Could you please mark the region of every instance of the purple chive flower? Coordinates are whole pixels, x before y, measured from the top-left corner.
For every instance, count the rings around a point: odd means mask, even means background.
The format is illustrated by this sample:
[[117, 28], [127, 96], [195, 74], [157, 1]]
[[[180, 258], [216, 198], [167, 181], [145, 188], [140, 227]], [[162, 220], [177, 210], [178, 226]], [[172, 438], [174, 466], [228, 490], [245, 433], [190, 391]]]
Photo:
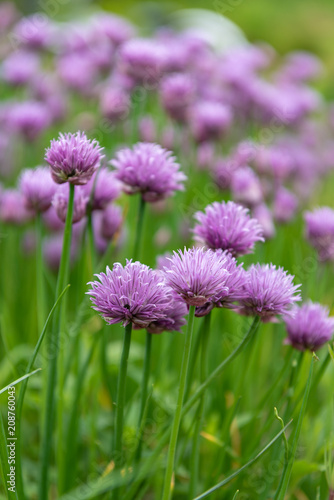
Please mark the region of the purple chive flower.
[[26, 208], [24, 200], [22, 193], [16, 190], [12, 189], [7, 189], [1, 193], [0, 208], [0, 219], [3, 223], [19, 225], [23, 224], [28, 221], [31, 216], [31, 214]]
[[[43, 255], [46, 262], [48, 266], [51, 270], [56, 271], [59, 269], [62, 254], [63, 242], [63, 233], [59, 234], [56, 234], [49, 237], [45, 240], [43, 247]], [[71, 265], [73, 264], [77, 255], [78, 245], [75, 239], [76, 238], [72, 238], [70, 254], [70, 261]]]
[[[66, 221], [69, 197], [69, 185], [59, 186], [53, 198], [52, 203], [53, 207], [54, 207], [59, 218], [62, 222]], [[73, 224], [79, 222], [85, 215], [87, 210], [88, 198], [81, 187], [79, 187], [75, 190], [74, 199], [73, 215], [72, 222]]]
[[8, 116], [7, 118], [9, 127], [15, 132], [22, 134], [25, 139], [31, 141], [35, 140], [43, 131], [47, 129], [51, 122], [50, 112], [45, 104], [37, 101], [26, 101], [22, 102], [18, 102], [13, 104], [8, 111]]
[[110, 171], [106, 168], [101, 168], [95, 172], [90, 181], [85, 185], [83, 187], [84, 192], [88, 198], [92, 210], [103, 210], [108, 204], [116, 199], [120, 195], [122, 187], [120, 181], [115, 177], [115, 173]]
[[262, 228], [256, 220], [250, 217], [249, 210], [231, 201], [228, 202], [215, 202], [205, 208], [205, 212], [199, 212], [195, 213], [195, 218], [198, 222], [194, 228], [195, 239], [209, 248], [216, 250], [217, 249], [227, 250], [234, 256], [244, 255], [252, 252], [257, 241], [264, 241]]
[[162, 80], [160, 90], [160, 96], [163, 106], [169, 115], [174, 119], [181, 122], [186, 120], [188, 110], [195, 97], [195, 86], [192, 78], [186, 74], [179, 73], [179, 74], [168, 75]]
[[64, 227], [64, 224], [60, 219], [53, 205], [51, 205], [51, 206], [47, 211], [43, 213], [43, 221], [45, 225], [50, 231], [54, 232], [58, 232], [63, 231]]
[[233, 174], [231, 181], [231, 188], [233, 197], [236, 202], [243, 204], [249, 207], [255, 206], [261, 202], [263, 198], [262, 190], [259, 178], [251, 168], [247, 166], [238, 168]]
[[56, 183], [61, 184], [67, 182], [77, 185], [84, 185], [89, 181], [98, 167], [102, 158], [101, 151], [102, 149], [96, 140], [88, 140], [86, 136], [82, 131], [75, 134], [64, 134], [60, 133], [58, 140], [52, 139], [50, 148], [46, 149], [45, 160], [50, 165], [52, 177]]
[[276, 192], [273, 206], [274, 218], [280, 223], [286, 223], [290, 221], [294, 216], [296, 212], [298, 205], [298, 200], [295, 194], [281, 186]]
[[131, 104], [131, 102], [129, 94], [119, 87], [108, 87], [102, 91], [100, 98], [100, 108], [102, 115], [112, 122], [118, 121], [124, 119], [129, 115]]
[[121, 323], [125, 326], [131, 323], [136, 326], [143, 328], [148, 327], [152, 322], [166, 317], [165, 309], [170, 305], [172, 298], [171, 293], [164, 283], [160, 274], [139, 262], [133, 262], [129, 260], [124, 267], [119, 263], [115, 263], [112, 270], [107, 266], [106, 273], [101, 273], [97, 276], [99, 281], [90, 282], [91, 288], [87, 293], [91, 298], [94, 309], [99, 312], [108, 324], [112, 324]]
[[24, 198], [26, 208], [34, 212], [45, 212], [50, 208], [53, 196], [54, 196], [57, 186], [51, 177], [49, 168], [45, 167], [38, 167], [34, 169], [27, 169], [22, 172], [20, 179], [20, 190]]
[[133, 25], [128, 22], [125, 18], [118, 16], [114, 14], [102, 13], [104, 14], [99, 14], [95, 17], [94, 22], [99, 34], [101, 33], [109, 39], [113, 44], [118, 45], [125, 42], [133, 36], [135, 31]]
[[37, 55], [33, 53], [26, 51], [16, 51], [9, 55], [4, 61], [2, 67], [2, 76], [4, 80], [13, 85], [23, 85], [31, 81], [35, 77], [38, 72], [39, 68], [39, 59]]
[[321, 261], [334, 260], [334, 210], [328, 207], [321, 207], [311, 212], [306, 212], [304, 215], [306, 226], [306, 237], [309, 242], [317, 251]]
[[227, 262], [226, 256], [221, 253], [201, 248], [193, 248], [187, 250], [175, 252], [171, 259], [171, 265], [164, 268], [166, 282], [183, 301], [190, 305], [202, 306], [216, 296], [228, 291], [226, 284], [227, 278], [229, 274], [226, 268]]
[[187, 305], [172, 293], [172, 300], [165, 310], [166, 317], [157, 320], [150, 323], [147, 328], [147, 331], [152, 334], [159, 334], [165, 331], [171, 332], [176, 331], [180, 332], [182, 327], [186, 324], [185, 316], [187, 315], [188, 311]]
[[122, 72], [134, 79], [137, 83], [151, 86], [157, 84], [163, 73], [166, 63], [166, 52], [162, 44], [155, 40], [151, 39], [144, 39], [136, 38], [126, 42], [121, 46], [119, 55], [120, 59], [120, 65]]
[[220, 254], [226, 257], [226, 262], [225, 267], [229, 274], [227, 277], [225, 285], [227, 289], [222, 290], [219, 294], [214, 297], [208, 302], [202, 306], [196, 308], [195, 316], [200, 317], [207, 315], [214, 307], [223, 308], [234, 308], [238, 307], [234, 303], [244, 298], [246, 294], [244, 286], [248, 278], [248, 274], [244, 269], [242, 264], [238, 265], [236, 260], [229, 252], [225, 251], [217, 250]]
[[34, 49], [45, 48], [50, 42], [53, 29], [50, 20], [45, 16], [41, 16], [37, 13], [27, 17], [22, 18], [16, 25], [14, 29], [14, 34], [18, 41], [23, 44]]
[[156, 126], [153, 119], [151, 115], [147, 115], [142, 117], [139, 121], [138, 127], [139, 137], [141, 142], [154, 142], [156, 139], [157, 133]]
[[122, 225], [123, 221], [123, 215], [122, 210], [118, 205], [110, 204], [103, 210], [102, 214], [100, 230], [101, 235], [104, 239], [108, 241], [112, 240], [119, 231]]
[[92, 58], [79, 52], [77, 52], [63, 54], [57, 61], [57, 71], [61, 79], [68, 87], [77, 91], [85, 95], [90, 95], [91, 92], [97, 77], [97, 71]]
[[254, 208], [252, 212], [253, 217], [256, 219], [262, 228], [263, 232], [263, 235], [266, 240], [271, 239], [275, 236], [276, 232], [275, 226], [272, 213], [268, 206], [264, 203], [261, 203]]
[[189, 126], [196, 141], [201, 142], [208, 140], [219, 139], [229, 127], [232, 121], [232, 114], [230, 108], [218, 102], [208, 101], [204, 101], [194, 104], [189, 112]]
[[295, 306], [293, 309], [293, 316], [285, 318], [285, 322], [288, 336], [286, 340], [286, 343], [301, 351], [307, 350], [315, 351], [331, 340], [334, 330], [334, 318], [329, 316], [329, 309], [320, 304], [309, 301], [299, 306], [301, 307]]
[[141, 193], [144, 200], [148, 202], [154, 202], [171, 196], [175, 191], [184, 189], [183, 183], [187, 177], [179, 170], [180, 166], [176, 163], [172, 153], [153, 143], [136, 143], [132, 149], [127, 148], [118, 152], [115, 159], [110, 162], [116, 169], [116, 176], [124, 185], [125, 193], [130, 194]]
[[295, 302], [301, 300], [300, 291], [300, 285], [294, 285], [293, 280], [294, 276], [290, 275], [282, 267], [276, 268], [274, 264], [266, 265], [255, 264], [257, 265], [251, 265], [247, 272], [248, 276], [248, 280], [244, 285], [245, 297], [239, 301], [240, 307], [238, 311], [242, 314], [249, 316], [258, 315], [263, 322], [274, 321], [277, 315], [287, 315], [291, 314], [291, 308]]

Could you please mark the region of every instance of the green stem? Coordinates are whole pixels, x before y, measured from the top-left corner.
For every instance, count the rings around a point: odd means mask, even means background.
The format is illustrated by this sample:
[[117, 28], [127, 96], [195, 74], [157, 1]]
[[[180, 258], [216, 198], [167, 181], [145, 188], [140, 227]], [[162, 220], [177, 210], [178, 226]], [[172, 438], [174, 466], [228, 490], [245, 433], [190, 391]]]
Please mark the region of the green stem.
[[184, 346], [182, 363], [181, 367], [179, 388], [177, 401], [171, 435], [168, 453], [167, 462], [162, 500], [169, 500], [171, 495], [172, 479], [174, 467], [174, 463], [178, 436], [181, 419], [187, 373], [191, 349], [193, 327], [195, 312], [195, 306], [190, 306], [189, 310], [187, 330]]
[[141, 248], [142, 238], [142, 234], [144, 218], [145, 208], [146, 204], [145, 200], [143, 200], [142, 196], [140, 196], [138, 212], [137, 224], [135, 240], [134, 245], [133, 257], [134, 261], [140, 259]]
[[90, 211], [87, 217], [87, 223], [88, 235], [89, 243], [90, 255], [91, 273], [89, 274], [93, 274], [96, 264], [96, 256], [95, 247], [94, 236], [93, 227], [92, 216], [92, 212]]
[[143, 374], [142, 378], [141, 397], [140, 410], [138, 422], [138, 436], [139, 440], [137, 449], [136, 454], [136, 461], [139, 461], [141, 457], [142, 445], [142, 438], [141, 433], [142, 425], [142, 421], [146, 404], [148, 391], [148, 384], [150, 372], [151, 347], [152, 345], [152, 334], [147, 331], [146, 336], [145, 353]]
[[45, 293], [44, 280], [43, 265], [42, 242], [42, 224], [41, 213], [36, 214], [36, 280], [37, 302], [37, 320], [38, 332], [41, 332], [43, 328], [46, 316], [45, 311], [46, 310], [45, 303]]
[[299, 437], [301, 430], [303, 420], [305, 413], [312, 380], [313, 366], [316, 358], [314, 354], [311, 362], [308, 379], [305, 387], [304, 396], [298, 419], [295, 431], [293, 436], [293, 440], [290, 453], [288, 459], [285, 460], [283, 471], [278, 489], [274, 498], [274, 500], [284, 500], [288, 487], [289, 483], [298, 443]]
[[[181, 417], [182, 417], [190, 410], [214, 379], [219, 376], [229, 363], [233, 361], [238, 355], [244, 349], [254, 336], [259, 327], [260, 321], [259, 317], [256, 316], [253, 321], [247, 333], [241, 342], [228, 357], [224, 360], [218, 366], [199, 387], [182, 408]], [[140, 482], [146, 475], [152, 471], [152, 469], [157, 462], [159, 456], [170, 436], [169, 429], [167, 429], [162, 435], [155, 447], [154, 451], [145, 463], [140, 469], [136, 478], [122, 500], [132, 500], [134, 497]]]
[[[200, 400], [197, 412], [196, 421], [193, 438], [193, 443], [191, 457], [190, 482], [189, 493], [189, 500], [192, 500], [196, 494], [197, 482], [199, 475], [200, 440], [200, 435], [203, 423], [205, 396], [203, 392]], [[204, 327], [201, 333], [201, 349], [200, 372], [200, 383], [204, 382], [207, 376], [207, 358], [208, 342], [210, 330], [210, 326], [211, 312], [204, 317]]]
[[123, 461], [122, 450], [123, 422], [124, 415], [125, 397], [126, 384], [127, 366], [130, 347], [132, 328], [132, 322], [126, 326], [124, 335], [123, 348], [121, 357], [120, 368], [118, 379], [117, 392], [116, 417], [115, 424], [115, 464], [118, 469], [121, 466]]
[[[49, 351], [50, 358], [48, 366], [48, 374], [44, 420], [44, 427], [42, 431], [41, 458], [41, 475], [39, 489], [39, 500], [45, 500], [48, 496], [48, 475], [51, 450], [52, 436], [52, 432], [54, 424], [55, 398], [57, 379], [57, 367], [59, 346], [61, 317], [63, 307], [59, 307], [58, 314], [54, 315], [52, 328], [49, 343], [50, 353]], [[74, 200], [74, 184], [69, 184], [69, 197], [66, 221], [64, 230], [62, 254], [56, 288], [56, 297], [57, 299], [67, 283], [69, 271], [72, 228], [72, 223]], [[58, 443], [62, 441], [63, 435], [58, 435]], [[59, 402], [63, 399], [59, 397]]]
[[205, 331], [205, 324], [208, 316], [205, 316], [196, 334], [193, 344], [193, 346], [189, 362], [186, 385], [185, 394], [185, 400], [188, 399], [193, 381], [193, 375], [199, 350], [200, 350], [201, 341]]

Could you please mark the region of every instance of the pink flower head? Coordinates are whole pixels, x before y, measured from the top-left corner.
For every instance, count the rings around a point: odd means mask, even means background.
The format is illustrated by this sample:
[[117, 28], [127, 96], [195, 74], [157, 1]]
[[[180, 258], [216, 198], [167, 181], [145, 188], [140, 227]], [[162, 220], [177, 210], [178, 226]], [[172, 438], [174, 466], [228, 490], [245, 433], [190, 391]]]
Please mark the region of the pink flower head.
[[34, 169], [27, 169], [22, 172], [20, 179], [20, 190], [24, 198], [26, 208], [35, 212], [45, 212], [50, 208], [53, 196], [54, 196], [57, 186], [51, 177], [49, 168], [45, 167], [38, 167]]

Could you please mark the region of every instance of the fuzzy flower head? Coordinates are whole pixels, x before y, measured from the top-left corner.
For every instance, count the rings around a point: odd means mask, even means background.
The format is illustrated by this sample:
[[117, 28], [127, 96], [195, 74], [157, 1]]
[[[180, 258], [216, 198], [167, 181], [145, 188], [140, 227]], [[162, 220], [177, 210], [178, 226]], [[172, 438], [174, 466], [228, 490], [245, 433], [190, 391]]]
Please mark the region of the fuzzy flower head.
[[321, 207], [311, 212], [306, 212], [304, 215], [306, 226], [306, 237], [309, 242], [317, 251], [321, 261], [334, 260], [334, 210], [328, 207]]
[[301, 300], [300, 291], [300, 285], [294, 285], [293, 280], [294, 276], [290, 275], [280, 267], [278, 269], [274, 264], [266, 265], [255, 264], [249, 267], [248, 274], [248, 279], [244, 286], [245, 296], [239, 301], [240, 305], [239, 312], [244, 315], [251, 316], [256, 315], [260, 317], [262, 322], [274, 321], [277, 315], [287, 315], [291, 314], [291, 308], [295, 302]]
[[53, 180], [47, 167], [38, 167], [34, 169], [27, 169], [22, 172], [20, 179], [20, 190], [24, 198], [26, 208], [35, 212], [44, 212], [49, 209], [57, 187]]
[[172, 292], [173, 299], [167, 307], [165, 311], [166, 317], [154, 321], [147, 327], [147, 331], [152, 334], [159, 334], [165, 331], [173, 332], [178, 331], [180, 332], [182, 327], [186, 324], [185, 316], [187, 315], [188, 311], [187, 305], [176, 296]]
[[187, 250], [175, 252], [171, 260], [171, 265], [164, 268], [166, 282], [183, 301], [190, 305], [202, 306], [214, 297], [229, 292], [226, 283], [229, 273], [226, 268], [227, 262], [226, 256], [218, 252], [216, 253], [211, 250], [207, 250], [203, 248], [193, 248]]
[[1, 193], [0, 208], [0, 221], [7, 224], [21, 225], [27, 222], [31, 216], [31, 213], [27, 210], [22, 193], [14, 189], [7, 189]]
[[41, 133], [47, 129], [51, 122], [51, 115], [46, 105], [41, 102], [33, 100], [14, 103], [10, 108], [8, 114], [8, 126], [15, 132], [20, 134], [28, 141], [34, 141]]
[[[64, 186], [59, 186], [52, 200], [52, 204], [60, 220], [65, 223], [67, 214], [69, 197], [69, 186], [68, 185]], [[73, 224], [79, 222], [85, 216], [88, 202], [88, 198], [85, 194], [82, 188], [78, 187], [75, 191], [74, 197], [74, 201], [72, 222]]]
[[115, 263], [112, 270], [108, 266], [105, 273], [101, 273], [97, 276], [99, 280], [90, 283], [91, 289], [86, 293], [91, 296], [91, 300], [93, 303], [93, 308], [101, 314], [108, 324], [122, 323], [124, 327], [130, 323], [141, 328], [146, 328], [153, 322], [166, 317], [166, 311], [172, 299], [171, 293], [164, 283], [160, 274], [139, 262], [132, 262], [130, 259], [124, 267], [119, 263]]
[[50, 148], [46, 149], [45, 159], [51, 168], [51, 173], [52, 177], [56, 183], [61, 184], [67, 182], [77, 185], [84, 185], [89, 181], [98, 167], [102, 158], [101, 151], [102, 149], [96, 140], [88, 140], [86, 136], [82, 131], [75, 134], [64, 134], [60, 133], [59, 138], [51, 141]]
[[170, 152], [158, 145], [153, 143], [136, 143], [132, 149], [127, 148], [118, 152], [115, 159], [110, 162], [116, 168], [116, 176], [124, 185], [125, 193], [130, 194], [141, 193], [144, 200], [148, 202], [154, 202], [168, 197], [178, 190], [184, 190], [183, 182], [187, 179], [184, 173], [179, 170], [180, 166]]
[[245, 285], [248, 280], [248, 274], [243, 267], [243, 264], [238, 265], [236, 260], [229, 252], [218, 250], [215, 252], [218, 253], [226, 258], [226, 262], [225, 266], [228, 273], [224, 289], [220, 291], [220, 293], [214, 297], [208, 302], [202, 306], [196, 308], [195, 316], [199, 317], [207, 315], [214, 307], [223, 308], [228, 308], [232, 309], [237, 307], [235, 303], [246, 297]]
[[227, 202], [215, 202], [207, 206], [204, 212], [197, 212], [194, 217], [198, 222], [194, 228], [195, 239], [213, 250], [220, 249], [229, 251], [234, 256], [244, 255], [252, 252], [257, 241], [264, 241], [262, 228], [256, 220], [250, 217], [248, 209], [231, 201]]
[[299, 306], [301, 307], [295, 306], [293, 309], [293, 316], [284, 318], [288, 335], [286, 343], [291, 345], [295, 348], [302, 351], [309, 349], [311, 351], [315, 351], [331, 340], [334, 330], [334, 318], [329, 316], [329, 309], [320, 304], [309, 301]]
[[116, 178], [114, 172], [109, 171], [107, 168], [100, 168], [93, 176], [89, 182], [82, 188], [89, 199], [90, 205], [92, 210], [103, 210], [107, 205], [113, 201], [120, 195], [122, 186], [120, 182]]
[[122, 225], [123, 219], [123, 215], [121, 207], [113, 204], [109, 204], [103, 211], [102, 213], [100, 229], [101, 236], [108, 241], [112, 240], [115, 236], [120, 230]]

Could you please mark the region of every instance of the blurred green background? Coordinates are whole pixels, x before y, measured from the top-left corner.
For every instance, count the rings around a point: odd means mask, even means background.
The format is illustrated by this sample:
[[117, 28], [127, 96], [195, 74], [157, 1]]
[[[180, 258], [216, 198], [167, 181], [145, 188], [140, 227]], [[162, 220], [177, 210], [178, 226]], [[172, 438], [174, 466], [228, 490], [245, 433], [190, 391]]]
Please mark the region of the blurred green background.
[[283, 54], [291, 50], [301, 49], [310, 51], [318, 55], [325, 62], [326, 72], [319, 85], [328, 97], [334, 98], [334, 0], [181, 0], [161, 0], [154, 2], [145, 2], [133, 0], [100, 0], [96, 1], [82, 0], [17, 0], [17, 4], [22, 12], [30, 13], [35, 11], [56, 12], [55, 16], [59, 19], [63, 19], [69, 16], [86, 14], [100, 7], [127, 16], [142, 28], [162, 24], [174, 12], [179, 9], [190, 8], [205, 8], [224, 15], [237, 24], [244, 32], [250, 41], [264, 41], [272, 45], [278, 52]]

